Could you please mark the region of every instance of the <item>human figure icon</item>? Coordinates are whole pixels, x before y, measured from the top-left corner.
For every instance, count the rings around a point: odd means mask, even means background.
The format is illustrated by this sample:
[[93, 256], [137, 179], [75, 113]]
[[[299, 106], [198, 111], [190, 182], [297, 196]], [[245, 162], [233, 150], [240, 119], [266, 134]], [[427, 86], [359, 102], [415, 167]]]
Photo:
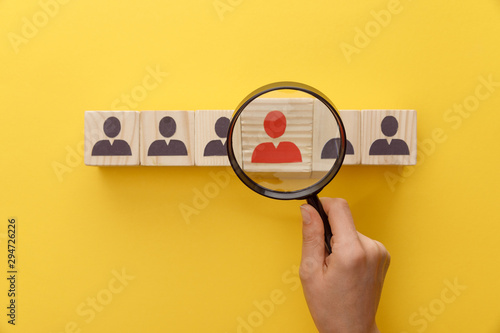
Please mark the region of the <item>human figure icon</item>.
[[[131, 149], [129, 145], [125, 140], [117, 139], [113, 140], [105, 139], [106, 140], [101, 140], [95, 143], [92, 150], [91, 155], [94, 156], [131, 156], [132, 154]], [[120, 133], [121, 129], [121, 125], [119, 119], [113, 116], [111, 116], [104, 121], [103, 128], [104, 134], [111, 139], [115, 138]]]
[[[172, 139], [168, 142], [164, 139], [160, 139], [153, 142], [150, 146], [148, 150], [148, 156], [187, 156], [187, 149], [184, 143], [180, 140]], [[171, 116], [166, 116], [161, 119], [159, 123], [159, 131], [162, 136], [166, 138], [172, 137], [175, 133], [177, 128], [175, 120]]]
[[[223, 143], [221, 139], [217, 139], [209, 142], [205, 147], [203, 156], [227, 156], [226, 145], [227, 141]], [[227, 117], [220, 117], [215, 124], [215, 132], [219, 138], [224, 139], [227, 137], [227, 132], [229, 127], [230, 121]]]
[[[302, 158], [301, 153], [297, 146], [293, 143], [288, 141], [283, 141], [278, 144], [277, 148], [272, 142], [261, 143], [254, 149], [251, 160], [252, 163], [287, 163], [302, 162]], [[271, 111], [266, 116], [263, 125], [268, 136], [274, 139], [281, 137], [284, 133], [286, 129], [286, 117], [281, 111]]]
[[397, 119], [393, 116], [386, 116], [381, 123], [381, 131], [387, 138], [383, 139], [379, 139], [373, 142], [371, 146], [369, 151], [369, 155], [409, 155], [409, 150], [408, 146], [404, 140], [398, 139], [387, 139], [393, 137], [397, 133], [398, 129], [398, 123]]
[[[338, 156], [341, 144], [341, 139], [339, 138], [332, 138], [325, 144], [322, 150], [321, 155], [321, 159], [334, 159], [338, 158]], [[349, 141], [350, 140], [346, 140], [346, 154], [353, 155], [354, 155], [354, 149], [352, 145]]]

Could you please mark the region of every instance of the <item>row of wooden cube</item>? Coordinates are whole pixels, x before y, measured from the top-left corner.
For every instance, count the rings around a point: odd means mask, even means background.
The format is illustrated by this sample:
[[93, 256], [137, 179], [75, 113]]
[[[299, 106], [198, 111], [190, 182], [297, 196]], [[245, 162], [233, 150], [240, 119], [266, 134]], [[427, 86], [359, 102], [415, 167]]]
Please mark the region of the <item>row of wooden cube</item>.
[[[201, 166], [219, 166], [230, 165], [226, 153], [226, 137], [227, 125], [233, 114], [233, 110], [200, 110], [196, 111], [85, 111], [85, 164], [99, 166], [141, 165], [152, 166], [196, 165]], [[344, 124], [348, 141], [348, 150], [343, 164], [410, 165], [416, 164], [416, 112], [412, 110], [340, 110], [340, 115]], [[327, 142], [333, 139], [328, 131], [321, 131], [313, 128], [313, 134], [317, 132], [312, 150], [311, 163], [320, 167], [325, 161], [321, 159], [321, 151]], [[404, 142], [408, 148], [408, 152], [394, 154], [389, 151], [381, 154], [373, 154], [373, 144], [382, 142], [388, 147], [399, 141]], [[396, 130], [391, 133], [384, 132], [382, 124], [387, 118], [396, 119]], [[313, 127], [321, 127], [321, 121], [315, 121]]]
[[[234, 111], [228, 110], [200, 110], [195, 112], [189, 111], [85, 111], [85, 164], [96, 166], [127, 166], [135, 165], [160, 166], [229, 165], [225, 145], [227, 128], [217, 134], [214, 127], [218, 119], [222, 118], [228, 124]], [[206, 145], [210, 138], [220, 142], [224, 149], [224, 155], [216, 154], [205, 156], [202, 145]], [[124, 151], [119, 150], [124, 147]], [[206, 127], [210, 124], [211, 128]]]

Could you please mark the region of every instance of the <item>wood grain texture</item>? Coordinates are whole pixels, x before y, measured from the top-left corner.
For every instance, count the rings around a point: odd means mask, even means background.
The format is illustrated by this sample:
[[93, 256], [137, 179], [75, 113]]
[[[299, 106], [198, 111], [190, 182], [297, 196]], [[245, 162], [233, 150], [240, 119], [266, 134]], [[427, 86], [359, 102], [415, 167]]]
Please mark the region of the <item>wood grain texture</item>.
[[232, 110], [197, 110], [195, 113], [195, 165], [200, 166], [229, 166], [229, 161], [227, 155], [226, 141], [228, 128], [233, 112]]
[[135, 111], [86, 111], [84, 116], [85, 120], [85, 127], [84, 132], [85, 137], [84, 160], [86, 165], [97, 166], [124, 166], [139, 165], [139, 112]]
[[417, 115], [415, 110], [362, 110], [362, 164], [369, 165], [415, 165], [417, 156]]
[[194, 129], [194, 111], [142, 111], [140, 116], [141, 132], [140, 154], [141, 158], [141, 165], [154, 166], [190, 166], [194, 165], [195, 138]]
[[[348, 147], [347, 152], [344, 160], [344, 164], [349, 165], [356, 165], [361, 164], [361, 110], [340, 110], [339, 112], [344, 125], [348, 142]], [[351, 147], [349, 147], [350, 143]]]
[[[329, 171], [337, 159], [340, 146], [339, 142], [340, 138], [338, 124], [328, 108], [320, 100], [315, 100], [314, 105], [314, 123], [313, 146], [313, 171]], [[361, 159], [360, 142], [360, 111], [354, 110], [340, 110], [339, 113], [345, 128], [347, 141], [348, 139], [347, 150], [343, 164], [348, 165], [360, 164]]]
[[[247, 172], [272, 172], [309, 173], [312, 168], [312, 140], [313, 118], [313, 100], [308, 98], [261, 98], [254, 101], [248, 105], [241, 115], [241, 140], [243, 169]], [[257, 146], [264, 143], [270, 143], [276, 148], [281, 142], [290, 142], [297, 147], [300, 152], [302, 162], [282, 163], [252, 163], [252, 157]], [[275, 138], [270, 137], [264, 128], [264, 120], [270, 111], [280, 111], [286, 117], [286, 128], [285, 133]]]

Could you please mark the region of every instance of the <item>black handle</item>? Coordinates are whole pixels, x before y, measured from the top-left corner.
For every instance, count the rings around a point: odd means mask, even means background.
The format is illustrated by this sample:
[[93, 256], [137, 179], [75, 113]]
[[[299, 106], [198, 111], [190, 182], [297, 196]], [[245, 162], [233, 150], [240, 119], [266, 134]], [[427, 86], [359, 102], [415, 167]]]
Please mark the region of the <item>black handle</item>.
[[329, 254], [330, 253], [332, 252], [330, 242], [332, 237], [332, 233], [328, 218], [317, 195], [312, 195], [312, 196], [306, 198], [307, 203], [314, 207], [318, 212], [323, 221], [325, 233], [325, 246]]

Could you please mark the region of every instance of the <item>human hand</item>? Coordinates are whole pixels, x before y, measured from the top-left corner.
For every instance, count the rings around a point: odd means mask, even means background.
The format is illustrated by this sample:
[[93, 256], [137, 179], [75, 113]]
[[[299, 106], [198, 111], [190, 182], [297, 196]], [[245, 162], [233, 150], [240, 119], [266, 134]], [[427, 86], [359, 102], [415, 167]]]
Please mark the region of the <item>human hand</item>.
[[377, 241], [371, 239], [356, 231], [350, 209], [347, 202], [342, 199], [322, 198], [321, 202], [329, 220], [333, 235], [331, 241], [332, 253], [328, 254], [325, 249], [323, 223], [319, 214], [312, 206], [306, 204], [301, 207], [303, 222], [303, 239], [302, 258], [300, 266], [300, 276], [306, 300], [316, 326], [321, 333], [358, 333], [379, 332], [375, 321], [375, 317], [380, 298], [384, 280], [390, 261], [390, 256], [384, 245]]

